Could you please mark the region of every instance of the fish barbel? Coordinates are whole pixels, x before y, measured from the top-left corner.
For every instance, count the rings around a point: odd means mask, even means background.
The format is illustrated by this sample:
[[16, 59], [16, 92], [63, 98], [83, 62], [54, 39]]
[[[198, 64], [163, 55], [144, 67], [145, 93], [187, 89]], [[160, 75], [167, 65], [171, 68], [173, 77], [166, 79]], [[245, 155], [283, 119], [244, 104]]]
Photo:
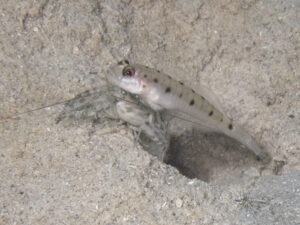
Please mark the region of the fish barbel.
[[107, 77], [108, 82], [123, 89], [128, 92], [139, 96], [143, 103], [155, 110], [158, 111], [166, 110], [177, 117], [193, 123], [206, 131], [222, 133], [238, 141], [253, 151], [256, 155], [260, 155], [262, 151], [256, 141], [241, 127], [234, 123], [232, 119], [225, 115], [217, 98], [209, 89], [201, 85], [197, 94], [193, 89], [192, 89], [184, 85], [184, 83], [176, 80], [170, 76], [161, 72], [139, 64], [129, 64], [128, 60], [123, 60], [116, 65], [110, 68]]

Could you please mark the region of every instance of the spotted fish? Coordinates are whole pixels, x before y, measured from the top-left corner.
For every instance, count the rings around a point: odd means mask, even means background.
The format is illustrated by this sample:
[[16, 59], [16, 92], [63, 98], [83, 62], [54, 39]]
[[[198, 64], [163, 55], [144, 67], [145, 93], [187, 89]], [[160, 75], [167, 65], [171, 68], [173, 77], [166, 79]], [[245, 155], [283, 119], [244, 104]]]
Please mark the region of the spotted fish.
[[223, 133], [228, 136], [235, 139], [253, 151], [256, 155], [260, 155], [262, 151], [260, 147], [254, 139], [241, 127], [235, 123], [231, 118], [227, 117], [222, 109], [221, 105], [215, 95], [207, 88], [203, 86], [199, 87], [199, 92], [197, 93], [192, 89], [184, 85], [184, 83], [176, 80], [170, 76], [161, 72], [139, 64], [129, 64], [128, 60], [123, 60], [116, 65], [110, 68], [107, 74], [107, 78], [108, 82], [125, 90], [131, 93], [139, 96], [142, 101], [154, 110], [159, 111], [165, 110], [171, 114], [190, 122], [207, 131]]

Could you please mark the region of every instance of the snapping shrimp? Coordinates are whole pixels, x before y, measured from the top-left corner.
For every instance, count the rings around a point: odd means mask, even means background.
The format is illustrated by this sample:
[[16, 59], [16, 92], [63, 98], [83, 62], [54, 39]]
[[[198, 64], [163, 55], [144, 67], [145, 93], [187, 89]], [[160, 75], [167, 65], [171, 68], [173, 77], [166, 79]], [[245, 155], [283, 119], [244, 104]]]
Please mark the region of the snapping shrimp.
[[184, 85], [184, 83], [176, 80], [170, 76], [145, 66], [137, 64], [130, 64], [127, 60], [123, 60], [108, 70], [107, 77], [108, 82], [123, 89], [128, 92], [139, 96], [141, 101], [156, 111], [161, 111], [165, 110], [178, 117], [197, 125], [206, 131], [222, 133], [238, 141], [259, 156], [262, 152], [261, 148], [257, 143], [252, 136], [247, 133], [242, 127], [235, 123], [232, 119], [225, 115], [216, 96], [207, 88], [202, 85], [199, 89], [199, 93], [197, 93], [192, 89]]
[[147, 151], [151, 154], [158, 157], [162, 161], [164, 160], [165, 154], [169, 147], [169, 136], [166, 129], [167, 125], [160, 117], [160, 114], [142, 104], [139, 104], [138, 100], [133, 95], [128, 93], [116, 86], [107, 85], [100, 88], [95, 88], [84, 92], [78, 95], [73, 99], [65, 104], [65, 108], [55, 121], [58, 123], [66, 118], [87, 119], [94, 121], [101, 125], [105, 125], [110, 122], [126, 122], [127, 126], [133, 130], [136, 135], [137, 140], [144, 148]]

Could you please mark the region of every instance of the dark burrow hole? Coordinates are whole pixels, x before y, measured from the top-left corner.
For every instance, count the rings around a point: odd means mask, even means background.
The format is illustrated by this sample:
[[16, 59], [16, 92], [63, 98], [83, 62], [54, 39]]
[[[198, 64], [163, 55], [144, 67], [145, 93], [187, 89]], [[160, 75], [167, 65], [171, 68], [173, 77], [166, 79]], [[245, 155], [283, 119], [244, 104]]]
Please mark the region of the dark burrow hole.
[[[164, 158], [164, 162], [178, 169], [181, 174], [191, 179], [196, 178], [209, 183], [218, 184], [231, 182], [235, 180], [249, 177], [253, 177], [255, 178], [261, 176], [261, 171], [266, 168], [271, 161], [271, 157], [267, 154], [264, 154], [262, 158], [257, 157], [256, 155], [236, 141], [222, 134], [204, 134], [196, 130], [185, 131], [185, 132], [178, 136], [171, 136], [170, 146]], [[160, 157], [159, 153], [152, 149], [144, 148], [151, 154]], [[145, 143], [145, 137], [141, 137], [144, 143]]]

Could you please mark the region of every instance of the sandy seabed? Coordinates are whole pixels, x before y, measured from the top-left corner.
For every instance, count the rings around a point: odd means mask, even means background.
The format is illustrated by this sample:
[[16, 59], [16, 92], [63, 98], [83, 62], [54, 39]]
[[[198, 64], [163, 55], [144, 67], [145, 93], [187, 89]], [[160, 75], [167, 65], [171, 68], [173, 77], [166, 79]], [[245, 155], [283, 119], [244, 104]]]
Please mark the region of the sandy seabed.
[[[300, 112], [300, 62], [299, 58], [300, 32], [300, 4], [298, 0], [278, 1], [226, 1], [98, 1], [94, 0], [64, 1], [32, 1], [2, 0], [0, 18], [0, 66], [1, 70], [0, 89], [0, 172], [0, 224], [212, 224], [300, 224]], [[61, 105], [21, 115], [16, 118], [4, 119], [9, 116], [71, 98], [81, 92], [104, 84], [105, 71], [122, 58], [158, 69], [187, 84], [197, 90], [197, 84], [205, 84], [218, 96], [226, 112], [253, 135], [271, 157], [271, 161], [264, 163], [257, 161], [251, 153], [220, 137], [185, 132], [171, 143], [170, 165], [163, 163], [134, 143], [134, 138], [129, 129], [114, 129], [108, 133], [90, 123], [80, 122], [72, 125], [56, 124], [55, 119], [61, 109]]]

